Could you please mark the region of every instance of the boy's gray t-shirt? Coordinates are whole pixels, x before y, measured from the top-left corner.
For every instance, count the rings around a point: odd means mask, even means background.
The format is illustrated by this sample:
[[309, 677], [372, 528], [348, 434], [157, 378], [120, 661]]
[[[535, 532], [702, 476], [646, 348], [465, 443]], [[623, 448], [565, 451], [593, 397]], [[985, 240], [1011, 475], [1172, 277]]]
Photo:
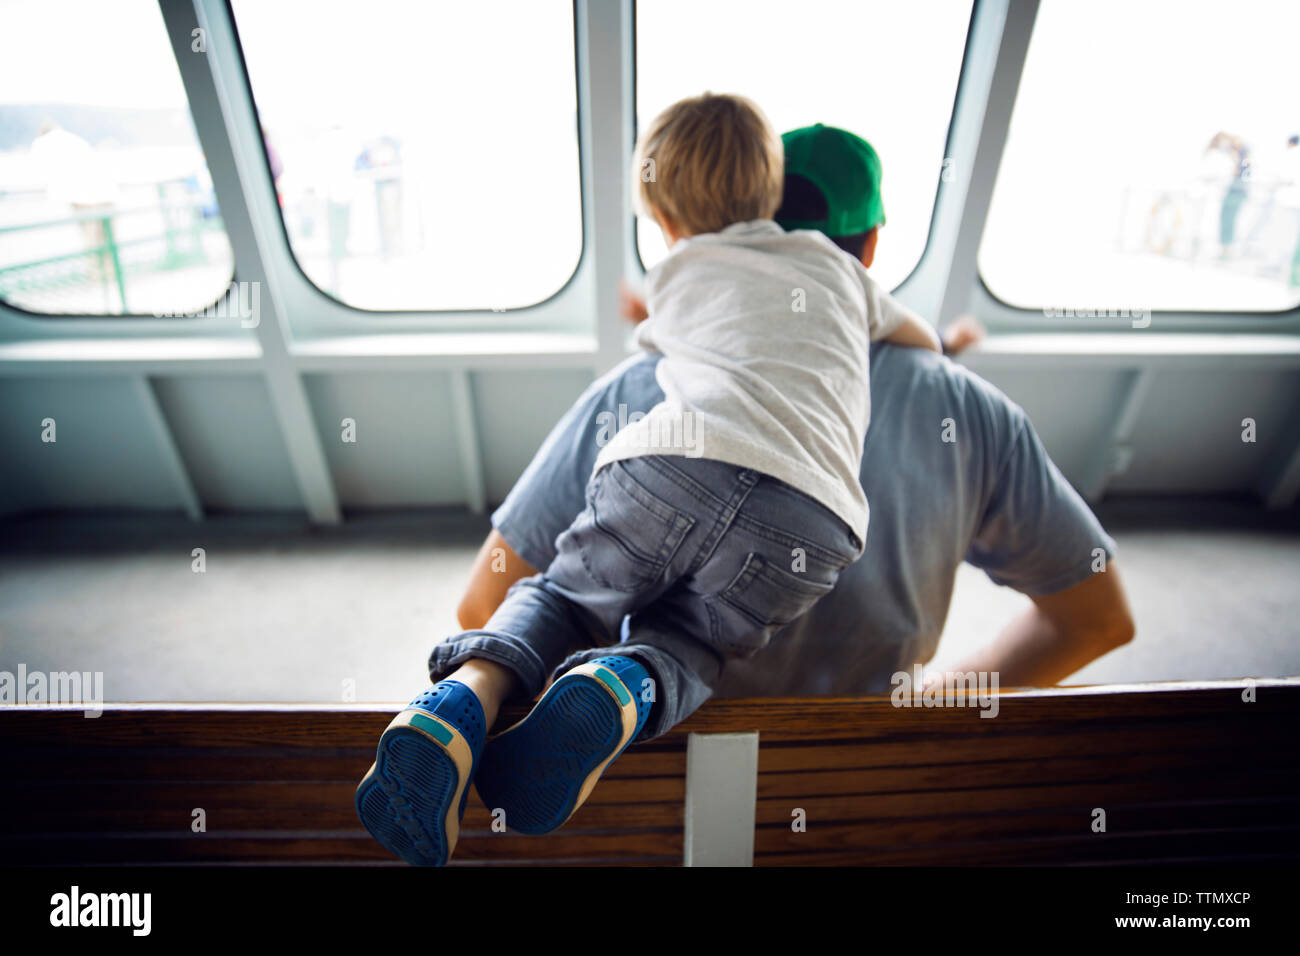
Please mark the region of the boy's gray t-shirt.
[[[867, 534], [868, 501], [857, 479], [862, 448], [872, 409], [868, 376], [869, 343], [890, 335], [912, 313], [873, 281], [861, 263], [816, 231], [787, 231], [770, 219], [734, 223], [723, 230], [679, 240], [667, 257], [647, 273], [645, 285], [649, 318], [637, 325], [635, 340], [643, 350], [663, 355], [655, 374], [664, 398], [600, 449], [597, 468], [623, 458], [661, 454], [701, 457], [761, 472], [789, 484], [834, 512], [860, 540]], [[885, 407], [881, 414], [899, 414], [897, 409]]]
[[[879, 343], [870, 349], [871, 404], [890, 412], [873, 417], [866, 436], [860, 477], [873, 511], [863, 556], [844, 571], [834, 590], [753, 657], [727, 662], [716, 696], [782, 696], [877, 693], [890, 690], [890, 675], [933, 658], [947, 615], [957, 568], [964, 560], [984, 570], [993, 581], [1033, 596], [1059, 592], [1090, 577], [1097, 547], [1112, 558], [1116, 546], [1084, 502], [1051, 462], [1023, 411], [994, 387], [956, 363], [931, 352]], [[655, 405], [663, 396], [654, 376], [658, 357], [639, 354], [593, 383], [558, 423], [492, 519], [493, 525], [524, 560], [543, 571], [555, 556], [554, 541], [585, 507], [585, 488], [610, 425]]]

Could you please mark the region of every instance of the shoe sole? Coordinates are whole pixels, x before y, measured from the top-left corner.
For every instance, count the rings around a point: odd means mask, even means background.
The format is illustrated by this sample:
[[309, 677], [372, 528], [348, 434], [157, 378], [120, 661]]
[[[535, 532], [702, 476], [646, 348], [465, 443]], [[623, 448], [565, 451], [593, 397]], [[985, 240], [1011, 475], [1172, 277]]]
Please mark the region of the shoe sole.
[[476, 778], [476, 787], [488, 810], [505, 809], [505, 826], [517, 832], [533, 835], [551, 832], [564, 824], [585, 801], [608, 765], [624, 748], [636, 731], [637, 708], [630, 692], [617, 675], [603, 665], [588, 662], [573, 669], [557, 680], [524, 719], [487, 743]]
[[420, 710], [405, 710], [398, 714], [380, 737], [376, 760], [356, 790], [355, 801], [358, 816], [369, 833], [388, 850], [412, 865], [441, 866], [450, 858], [459, 837], [459, 808], [474, 764], [471, 748], [459, 730], [443, 719]]

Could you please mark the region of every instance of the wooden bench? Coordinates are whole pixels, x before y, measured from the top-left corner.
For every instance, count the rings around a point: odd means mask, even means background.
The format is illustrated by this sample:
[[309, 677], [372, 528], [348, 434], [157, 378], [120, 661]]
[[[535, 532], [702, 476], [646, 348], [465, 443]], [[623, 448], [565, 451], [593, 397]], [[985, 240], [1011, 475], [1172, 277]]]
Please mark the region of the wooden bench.
[[[1260, 680], [1254, 702], [1243, 702], [1243, 681], [1002, 692], [996, 718], [981, 718], [977, 708], [895, 709], [888, 696], [714, 701], [664, 738], [629, 749], [565, 828], [544, 838], [492, 832], [489, 811], [472, 794], [454, 864], [682, 864], [684, 860], [746, 862], [748, 834], [755, 864], [1072, 864], [1300, 859], [1300, 680]], [[72, 708], [11, 707], [0, 710], [0, 861], [10, 864], [397, 864], [360, 826], [353, 811], [353, 789], [373, 758], [376, 739], [399, 706], [111, 705], [95, 720]], [[1105, 832], [1093, 832], [1096, 809], [1105, 810]], [[744, 770], [757, 733], [757, 768]], [[191, 829], [201, 808], [207, 832]]]

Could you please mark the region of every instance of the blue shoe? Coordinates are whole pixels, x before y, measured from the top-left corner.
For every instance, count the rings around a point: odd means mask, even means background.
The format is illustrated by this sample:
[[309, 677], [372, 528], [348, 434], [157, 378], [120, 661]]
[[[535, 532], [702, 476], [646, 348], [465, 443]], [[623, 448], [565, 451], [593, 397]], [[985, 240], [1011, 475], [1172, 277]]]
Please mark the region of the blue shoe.
[[483, 711], [477, 696], [462, 683], [444, 680], [429, 688], [393, 719], [380, 738], [376, 760], [357, 788], [355, 802], [358, 817], [372, 836], [391, 852], [411, 865], [440, 866], [446, 863], [455, 848], [472, 778], [483, 747], [486, 729]]
[[563, 825], [583, 803], [604, 771], [642, 729], [652, 706], [640, 694], [649, 674], [636, 660], [627, 656], [605, 656], [574, 667], [557, 679], [524, 719], [488, 742], [476, 780], [477, 790], [489, 810], [504, 809], [507, 828], [525, 834], [545, 834]]

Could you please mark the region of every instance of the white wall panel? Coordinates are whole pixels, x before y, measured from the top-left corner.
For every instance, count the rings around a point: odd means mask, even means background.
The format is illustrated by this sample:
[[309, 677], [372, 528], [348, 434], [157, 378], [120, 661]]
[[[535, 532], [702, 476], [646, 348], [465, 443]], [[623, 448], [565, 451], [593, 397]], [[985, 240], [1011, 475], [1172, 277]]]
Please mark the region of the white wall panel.
[[[446, 372], [387, 374], [314, 374], [305, 377], [307, 393], [340, 503], [346, 508], [374, 508], [465, 504], [466, 488], [455, 427], [450, 384]], [[343, 419], [352, 419], [356, 424], [356, 443], [343, 442]]]
[[303, 504], [294, 481], [284, 443], [263, 378], [254, 375], [224, 376], [200, 375], [192, 377], [170, 376], [153, 379], [156, 394], [190, 477], [205, 510], [302, 510]]
[[1030, 360], [1023, 371], [1000, 368], [983, 374], [1026, 411], [1046, 449], [1060, 469], [1072, 483], [1079, 484], [1105, 440], [1108, 429], [1118, 411], [1127, 374], [1124, 370], [1099, 368], [1035, 370]]
[[[181, 510], [184, 504], [166, 463], [147, 410], [142, 404], [138, 383], [129, 377], [75, 378], [0, 378], [0, 465], [6, 476], [0, 484], [5, 510], [131, 508], [158, 510]], [[42, 420], [54, 419], [56, 442], [42, 442]]]
[[554, 425], [592, 380], [591, 375], [577, 371], [483, 371], [472, 375], [472, 385], [484, 464], [489, 504], [501, 502]]
[[[1111, 479], [1112, 492], [1200, 493], [1253, 490], [1262, 471], [1293, 438], [1288, 423], [1300, 398], [1300, 372], [1265, 375], [1248, 371], [1215, 372], [1162, 370], [1158, 373], [1139, 416], [1131, 441], [1133, 459], [1126, 472]], [[1255, 420], [1255, 443], [1242, 442], [1242, 421], [1248, 417]]]

